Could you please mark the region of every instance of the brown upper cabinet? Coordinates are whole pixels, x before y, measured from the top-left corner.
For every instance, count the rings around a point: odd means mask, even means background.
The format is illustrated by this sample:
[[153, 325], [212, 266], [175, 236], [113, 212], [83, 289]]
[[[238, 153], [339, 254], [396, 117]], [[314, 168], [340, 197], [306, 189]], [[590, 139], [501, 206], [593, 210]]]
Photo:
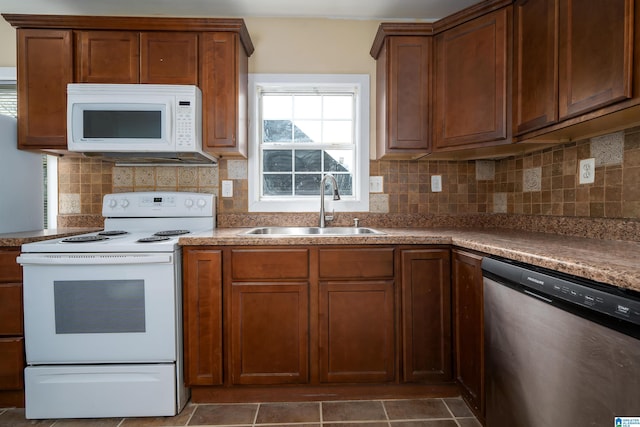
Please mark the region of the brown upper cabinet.
[[377, 158], [408, 158], [422, 156], [430, 150], [431, 136], [431, 128], [429, 123], [431, 98], [432, 36], [423, 35], [393, 35], [400, 24], [382, 24], [379, 28], [377, 37], [383, 41], [374, 45], [371, 53], [377, 61], [376, 68], [377, 77], [376, 90], [377, 143], [376, 152]]
[[510, 82], [512, 9], [508, 0], [493, 0], [480, 3], [435, 23], [384, 23], [380, 25], [370, 52], [377, 62], [376, 86], [377, 158], [415, 159], [434, 153], [444, 153], [510, 143]]
[[3, 14], [4, 18], [17, 29], [18, 53], [18, 148], [64, 153], [66, 149], [66, 85], [73, 82], [111, 83], [192, 84], [200, 86], [203, 96], [203, 149], [217, 156], [247, 157], [247, 107], [248, 58], [253, 52], [253, 46], [243, 20], [210, 18], [152, 18], [32, 15]]
[[604, 0], [590, 1], [588, 7], [568, 0], [520, 0], [515, 3], [513, 121], [514, 131], [517, 135], [542, 128], [632, 97], [634, 17], [634, 0]]
[[26, 29], [18, 28], [17, 33], [18, 76], [17, 81], [18, 109], [18, 148], [32, 150], [44, 149], [49, 150], [66, 150], [66, 84], [73, 82], [73, 39], [71, 30], [45, 29]]
[[471, 20], [437, 35], [435, 41], [436, 47], [434, 121], [434, 151], [448, 151], [510, 142], [508, 113], [509, 109], [509, 38], [511, 26], [511, 7], [507, 7]]
[[139, 82], [139, 36], [138, 32], [120, 31], [81, 31], [76, 33], [76, 63], [77, 81], [83, 83], [122, 83], [127, 84]]
[[76, 36], [76, 45], [77, 81], [85, 83], [141, 83], [164, 84], [189, 84], [196, 85], [198, 81], [198, 33], [163, 32], [107, 31], [77, 31]]

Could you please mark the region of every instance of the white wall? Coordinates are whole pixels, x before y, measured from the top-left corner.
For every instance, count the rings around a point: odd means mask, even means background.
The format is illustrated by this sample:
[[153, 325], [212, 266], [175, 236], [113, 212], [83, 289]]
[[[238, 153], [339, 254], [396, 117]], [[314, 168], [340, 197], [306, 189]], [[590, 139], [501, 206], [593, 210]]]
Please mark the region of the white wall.
[[15, 29], [6, 21], [0, 17], [0, 67], [16, 67], [16, 42]]

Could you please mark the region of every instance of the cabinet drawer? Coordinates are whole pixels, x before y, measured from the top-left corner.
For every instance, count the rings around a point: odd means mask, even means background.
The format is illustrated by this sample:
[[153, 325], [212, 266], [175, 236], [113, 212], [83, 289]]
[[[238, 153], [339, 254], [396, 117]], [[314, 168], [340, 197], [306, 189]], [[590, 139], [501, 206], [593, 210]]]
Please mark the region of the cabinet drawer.
[[12, 283], [4, 284], [0, 283], [0, 336], [9, 336], [22, 335], [22, 285], [19, 283]]
[[0, 251], [0, 283], [15, 282], [22, 282], [22, 270], [20, 266], [16, 261], [16, 259], [20, 253], [18, 250], [11, 250], [9, 251]]
[[24, 353], [23, 348], [23, 338], [0, 338], [0, 390], [19, 390], [23, 388]]
[[258, 280], [262, 281], [272, 279], [306, 279], [309, 275], [309, 253], [307, 249], [237, 249], [232, 251], [232, 276], [233, 280]]
[[394, 273], [394, 248], [387, 247], [385, 248], [364, 248], [342, 249], [320, 249], [319, 256], [320, 278], [354, 278], [393, 277]]

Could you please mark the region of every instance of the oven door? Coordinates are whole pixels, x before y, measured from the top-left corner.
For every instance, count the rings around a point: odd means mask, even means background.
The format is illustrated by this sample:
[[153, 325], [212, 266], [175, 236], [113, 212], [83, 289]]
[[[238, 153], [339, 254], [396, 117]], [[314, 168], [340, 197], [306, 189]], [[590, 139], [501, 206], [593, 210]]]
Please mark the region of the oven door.
[[176, 360], [176, 332], [179, 273], [175, 253], [147, 254], [22, 254], [17, 260], [23, 265], [24, 321], [26, 356], [27, 364], [171, 362]]

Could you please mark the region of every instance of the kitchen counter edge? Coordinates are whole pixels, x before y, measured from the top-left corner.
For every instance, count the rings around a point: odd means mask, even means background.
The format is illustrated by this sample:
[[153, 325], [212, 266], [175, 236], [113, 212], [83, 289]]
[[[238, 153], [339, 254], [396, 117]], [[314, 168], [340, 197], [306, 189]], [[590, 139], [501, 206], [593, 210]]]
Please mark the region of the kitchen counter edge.
[[640, 292], [640, 242], [592, 239], [553, 234], [497, 229], [456, 229], [376, 228], [384, 235], [330, 236], [269, 236], [243, 235], [249, 228], [219, 228], [209, 232], [179, 238], [182, 246], [265, 246], [297, 245], [452, 245], [461, 248], [498, 256], [518, 261], [611, 285]]

